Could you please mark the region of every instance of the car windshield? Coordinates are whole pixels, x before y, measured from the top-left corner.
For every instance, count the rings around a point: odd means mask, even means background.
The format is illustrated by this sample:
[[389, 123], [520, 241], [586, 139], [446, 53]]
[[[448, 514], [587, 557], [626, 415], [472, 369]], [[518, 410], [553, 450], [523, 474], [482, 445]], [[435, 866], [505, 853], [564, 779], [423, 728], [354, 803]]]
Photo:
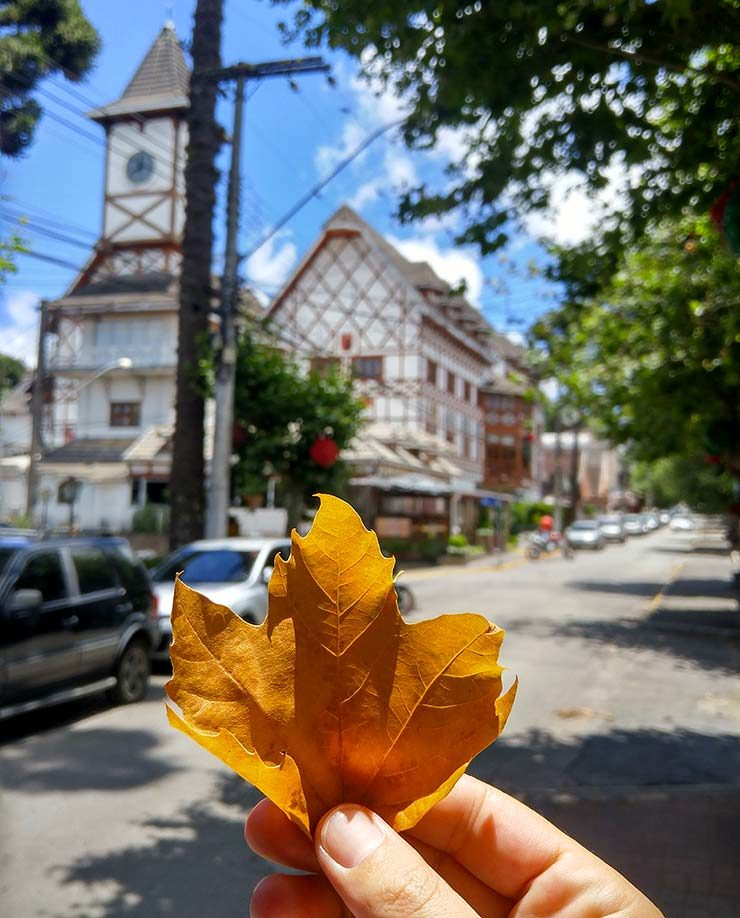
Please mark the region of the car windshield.
[[641, 522], [641, 517], [635, 514], [630, 514], [624, 517], [625, 522], [632, 523]]
[[577, 521], [573, 523], [571, 528], [574, 530], [592, 530], [597, 527], [597, 523], [594, 521]]
[[618, 517], [608, 516], [599, 517], [598, 522], [601, 525], [618, 525], [620, 521]]
[[185, 549], [161, 565], [152, 576], [155, 583], [173, 582], [178, 572], [182, 572], [182, 581], [188, 585], [208, 583], [238, 583], [247, 579], [251, 571], [257, 556], [257, 551], [241, 551], [233, 549], [189, 550]]
[[10, 559], [15, 553], [17, 549], [8, 547], [0, 547], [0, 576], [4, 573]]

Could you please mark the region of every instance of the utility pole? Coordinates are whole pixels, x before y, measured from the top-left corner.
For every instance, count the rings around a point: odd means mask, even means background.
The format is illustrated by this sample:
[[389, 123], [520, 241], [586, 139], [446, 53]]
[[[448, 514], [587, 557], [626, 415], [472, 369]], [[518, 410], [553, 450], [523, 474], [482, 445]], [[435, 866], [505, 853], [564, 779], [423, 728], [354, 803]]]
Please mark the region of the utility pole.
[[330, 69], [319, 56], [306, 58], [270, 61], [256, 64], [240, 63], [233, 66], [204, 72], [202, 79], [218, 83], [231, 80], [236, 80], [233, 135], [228, 190], [226, 252], [221, 289], [220, 318], [220, 344], [216, 359], [215, 424], [211, 470], [207, 499], [206, 522], [206, 537], [221, 538], [227, 534], [227, 519], [230, 494], [231, 462], [234, 415], [234, 400], [237, 347], [236, 321], [239, 303], [239, 268], [238, 241], [240, 206], [240, 162], [245, 85], [248, 80], [313, 72], [325, 72]]
[[215, 423], [211, 472], [206, 508], [206, 538], [219, 538], [226, 535], [228, 509], [230, 497], [230, 463], [232, 448], [235, 378], [237, 351], [236, 318], [239, 296], [238, 271], [239, 262], [238, 247], [240, 183], [240, 164], [245, 78], [239, 75], [236, 82], [231, 159], [228, 190], [226, 252], [221, 292], [222, 296], [220, 314], [220, 352], [217, 359], [215, 386]]
[[43, 411], [44, 387], [46, 376], [45, 341], [47, 326], [48, 307], [46, 301], [42, 299], [40, 309], [36, 372], [33, 382], [31, 402], [31, 419], [32, 423], [31, 440], [27, 481], [27, 498], [26, 513], [33, 526], [38, 487], [38, 463], [41, 457], [43, 441], [42, 434], [42, 415]]

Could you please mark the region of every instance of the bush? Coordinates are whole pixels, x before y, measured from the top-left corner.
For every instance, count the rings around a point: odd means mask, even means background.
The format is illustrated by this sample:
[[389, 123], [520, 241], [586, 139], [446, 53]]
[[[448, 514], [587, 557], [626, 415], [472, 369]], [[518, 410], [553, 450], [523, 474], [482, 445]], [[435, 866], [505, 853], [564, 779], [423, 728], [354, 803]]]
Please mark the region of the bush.
[[467, 539], [464, 534], [460, 533], [461, 534], [454, 534], [449, 536], [448, 542], [448, 546], [458, 548], [466, 548], [469, 544]]
[[169, 529], [170, 513], [170, 509], [168, 505], [153, 504], [147, 504], [134, 513], [132, 521], [132, 531], [138, 533], [159, 534], [165, 532]]
[[419, 538], [413, 539], [385, 538], [380, 541], [381, 551], [387, 556], [393, 555], [400, 560], [413, 561], [425, 561], [429, 563], [435, 563], [440, 556], [444, 554], [447, 546], [445, 540], [441, 538]]

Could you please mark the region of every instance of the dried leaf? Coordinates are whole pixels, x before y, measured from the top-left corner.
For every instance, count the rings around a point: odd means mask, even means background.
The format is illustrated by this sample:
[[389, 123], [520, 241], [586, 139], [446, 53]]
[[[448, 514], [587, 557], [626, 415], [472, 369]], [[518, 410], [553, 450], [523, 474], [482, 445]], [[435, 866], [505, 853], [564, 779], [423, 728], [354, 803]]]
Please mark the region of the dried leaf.
[[290, 561], [277, 560], [269, 588], [269, 614], [261, 626], [253, 626], [178, 581], [173, 612], [172, 678], [165, 689], [181, 713], [168, 707], [168, 720], [258, 788], [309, 835], [325, 812], [342, 801], [363, 804], [376, 811], [398, 830], [410, 828], [453, 787], [472, 757], [497, 738], [508, 716], [516, 693], [516, 683], [503, 695], [498, 655], [504, 632], [480, 616], [462, 613], [407, 625], [399, 615], [392, 576], [394, 561], [381, 554], [375, 534], [366, 530], [353, 508], [335, 497], [323, 496], [313, 527], [305, 538], [294, 533]]

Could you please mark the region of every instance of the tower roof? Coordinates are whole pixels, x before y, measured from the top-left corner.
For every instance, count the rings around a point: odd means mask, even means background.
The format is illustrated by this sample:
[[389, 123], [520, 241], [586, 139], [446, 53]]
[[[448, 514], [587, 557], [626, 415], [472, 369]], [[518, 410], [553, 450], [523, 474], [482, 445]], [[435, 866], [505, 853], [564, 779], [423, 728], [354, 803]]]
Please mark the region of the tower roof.
[[172, 23], [167, 23], [160, 32], [119, 99], [88, 114], [91, 119], [101, 121], [120, 116], [151, 111], [166, 111], [187, 109], [190, 72], [181, 45]]

